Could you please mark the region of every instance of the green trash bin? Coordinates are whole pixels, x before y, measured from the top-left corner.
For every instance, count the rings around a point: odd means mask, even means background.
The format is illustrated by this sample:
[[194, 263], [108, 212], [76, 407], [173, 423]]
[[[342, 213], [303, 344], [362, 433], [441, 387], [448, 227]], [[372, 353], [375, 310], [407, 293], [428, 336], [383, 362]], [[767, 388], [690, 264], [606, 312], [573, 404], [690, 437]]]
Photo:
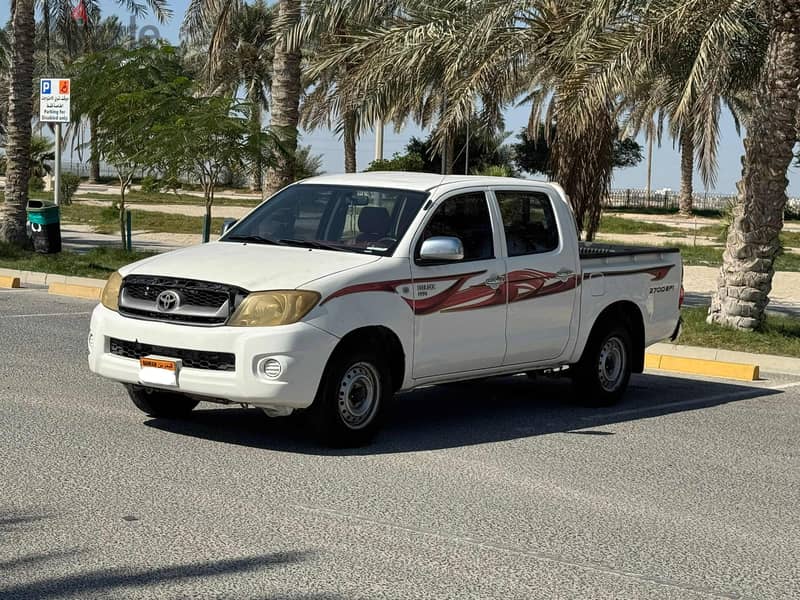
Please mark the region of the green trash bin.
[[40, 200], [29, 200], [27, 207], [27, 217], [28, 225], [35, 252], [49, 254], [61, 252], [62, 244], [60, 228], [60, 208], [54, 204]]

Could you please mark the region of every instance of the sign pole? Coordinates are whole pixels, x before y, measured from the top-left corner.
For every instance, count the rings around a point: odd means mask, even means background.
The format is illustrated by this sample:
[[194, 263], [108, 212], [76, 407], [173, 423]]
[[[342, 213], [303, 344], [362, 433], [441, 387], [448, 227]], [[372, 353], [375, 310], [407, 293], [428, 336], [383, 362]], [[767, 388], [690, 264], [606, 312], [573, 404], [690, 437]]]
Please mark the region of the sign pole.
[[55, 124], [55, 149], [54, 182], [54, 201], [56, 206], [60, 206], [61, 200], [61, 166], [62, 161], [61, 154], [62, 125], [60, 121]]

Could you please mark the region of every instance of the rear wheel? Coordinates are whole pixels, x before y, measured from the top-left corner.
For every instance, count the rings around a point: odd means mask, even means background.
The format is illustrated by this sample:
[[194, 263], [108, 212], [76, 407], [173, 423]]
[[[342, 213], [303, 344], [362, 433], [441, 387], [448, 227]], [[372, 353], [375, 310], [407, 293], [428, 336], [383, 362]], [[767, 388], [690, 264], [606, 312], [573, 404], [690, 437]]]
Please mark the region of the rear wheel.
[[179, 393], [132, 385], [126, 385], [127, 390], [132, 401], [141, 411], [153, 417], [170, 418], [181, 417], [187, 415], [196, 407], [199, 402]]
[[312, 428], [323, 443], [339, 447], [351, 447], [363, 445], [372, 439], [380, 427], [385, 406], [393, 396], [393, 390], [390, 371], [385, 360], [367, 350], [342, 348], [335, 353], [329, 362], [316, 397], [308, 412]]
[[631, 336], [628, 329], [621, 325], [609, 325], [592, 334], [580, 362], [573, 369], [573, 378], [580, 403], [591, 406], [608, 406], [618, 401], [626, 390], [632, 370], [631, 358], [632, 350]]

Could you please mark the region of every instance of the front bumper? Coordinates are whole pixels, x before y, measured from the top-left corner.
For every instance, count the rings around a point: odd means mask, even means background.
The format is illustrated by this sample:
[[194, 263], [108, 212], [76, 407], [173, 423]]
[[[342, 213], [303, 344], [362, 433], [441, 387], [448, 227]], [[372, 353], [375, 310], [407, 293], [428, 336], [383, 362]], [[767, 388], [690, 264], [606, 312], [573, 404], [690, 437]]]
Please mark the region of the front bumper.
[[[183, 367], [178, 374], [178, 387], [171, 389], [191, 395], [269, 407], [305, 408], [313, 402], [324, 368], [339, 339], [328, 333], [303, 322], [283, 326], [262, 328], [214, 327], [197, 327], [132, 319], [98, 305], [92, 314], [89, 342], [89, 367], [95, 373], [119, 382], [139, 384], [139, 361], [110, 353], [110, 339], [114, 338], [156, 346], [213, 352], [234, 353], [236, 362], [235, 371], [223, 371]], [[273, 380], [259, 373], [257, 367], [260, 361], [267, 357], [276, 359], [282, 366], [281, 374]]]

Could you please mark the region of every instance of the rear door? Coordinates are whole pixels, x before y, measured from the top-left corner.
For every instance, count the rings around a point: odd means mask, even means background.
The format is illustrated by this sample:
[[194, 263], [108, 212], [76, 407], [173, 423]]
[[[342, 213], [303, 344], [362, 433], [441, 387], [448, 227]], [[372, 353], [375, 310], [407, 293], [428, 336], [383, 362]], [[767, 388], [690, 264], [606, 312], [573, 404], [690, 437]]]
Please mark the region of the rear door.
[[553, 198], [546, 188], [539, 190], [528, 188], [498, 188], [493, 190], [502, 220], [507, 269], [506, 284], [508, 289], [507, 350], [504, 364], [510, 365], [556, 359], [564, 353], [571, 338], [571, 329], [578, 326], [572, 321], [578, 299], [579, 271], [576, 241], [564, 237], [572, 233], [572, 229], [559, 226]]
[[[413, 375], [415, 379], [500, 366], [505, 355], [506, 295], [503, 279], [505, 265], [501, 256], [499, 242], [494, 232], [499, 231], [497, 216], [490, 211], [489, 198], [484, 190], [451, 194], [438, 201], [430, 210], [430, 216], [415, 237], [412, 261], [412, 289], [407, 291], [414, 299], [415, 334]], [[435, 236], [451, 236], [460, 238], [464, 247], [464, 259], [456, 262], [427, 263], [418, 258], [423, 240]]]

